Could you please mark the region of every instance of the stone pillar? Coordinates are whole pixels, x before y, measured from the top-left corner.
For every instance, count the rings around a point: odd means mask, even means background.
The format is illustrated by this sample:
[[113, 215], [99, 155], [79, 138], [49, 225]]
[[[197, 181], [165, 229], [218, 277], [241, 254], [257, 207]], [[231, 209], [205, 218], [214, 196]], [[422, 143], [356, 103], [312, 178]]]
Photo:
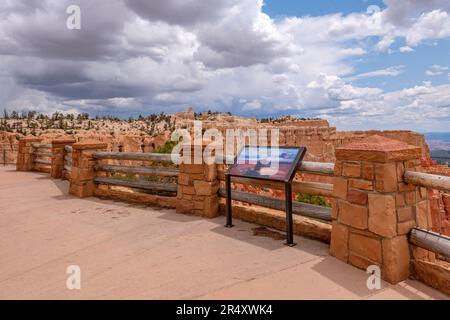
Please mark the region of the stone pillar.
[[39, 143], [43, 140], [40, 138], [32, 136], [22, 138], [19, 142], [19, 147], [16, 168], [17, 171], [33, 171], [35, 166], [34, 161], [34, 157], [33, 153], [34, 149], [32, 146], [33, 143]]
[[96, 186], [94, 182], [95, 176], [95, 172], [94, 168], [97, 162], [93, 157], [93, 153], [97, 151], [103, 151], [107, 148], [107, 144], [99, 141], [85, 141], [83, 142], [79, 142], [72, 145], [73, 150], [72, 157], [72, 169], [69, 192], [70, 194], [81, 198], [93, 196]]
[[51, 178], [62, 178], [64, 169], [64, 156], [66, 155], [65, 148], [66, 144], [70, 146], [76, 142], [76, 140], [72, 138], [66, 138], [62, 139], [57, 139], [52, 141], [52, 151]]
[[336, 204], [333, 208], [333, 218], [330, 249], [330, 253], [337, 258], [345, 262], [365, 270], [370, 265], [378, 265], [382, 271], [382, 277], [389, 282], [396, 283], [405, 279], [409, 276], [410, 253], [407, 235], [416, 224], [416, 218], [419, 225], [426, 225], [427, 219], [422, 217], [427, 215], [427, 197], [426, 190], [404, 183], [403, 176], [405, 170], [417, 170], [420, 166], [421, 149], [398, 141], [374, 135], [336, 149], [336, 156], [334, 190]]
[[217, 175], [217, 164], [206, 164], [203, 158], [201, 164], [194, 164], [194, 150], [201, 147], [202, 153], [206, 146], [206, 142], [202, 145], [192, 146], [191, 150], [192, 164], [187, 164], [183, 163], [179, 165], [178, 187], [176, 209], [178, 213], [195, 215], [209, 218], [213, 218], [219, 216], [219, 199], [218, 195], [219, 185], [219, 181]]

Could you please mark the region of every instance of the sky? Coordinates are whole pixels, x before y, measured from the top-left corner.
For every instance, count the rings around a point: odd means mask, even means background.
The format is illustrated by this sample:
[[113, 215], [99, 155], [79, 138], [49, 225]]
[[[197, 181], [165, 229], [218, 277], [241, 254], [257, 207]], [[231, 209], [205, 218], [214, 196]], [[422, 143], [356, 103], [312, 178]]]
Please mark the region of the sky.
[[[450, 0], [302, 0], [184, 0], [1, 0], [0, 5], [0, 110], [35, 110], [41, 112], [87, 112], [92, 115], [112, 115], [125, 118], [159, 112], [174, 113], [192, 106], [196, 112], [211, 110], [261, 118], [282, 115], [324, 118], [339, 130], [406, 129], [421, 131], [450, 131]], [[66, 24], [72, 13], [66, 11], [71, 4], [80, 7], [80, 29], [69, 29]]]

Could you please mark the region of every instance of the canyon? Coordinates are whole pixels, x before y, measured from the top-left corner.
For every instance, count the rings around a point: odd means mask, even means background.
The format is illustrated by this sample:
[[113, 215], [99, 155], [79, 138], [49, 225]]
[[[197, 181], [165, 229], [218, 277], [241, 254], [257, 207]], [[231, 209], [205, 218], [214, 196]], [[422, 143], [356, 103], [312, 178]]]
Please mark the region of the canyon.
[[[255, 130], [264, 129], [279, 129], [279, 143], [283, 146], [304, 146], [308, 149], [304, 160], [320, 162], [335, 162], [335, 149], [343, 145], [363, 139], [369, 136], [376, 135], [404, 142], [411, 145], [420, 147], [422, 154], [421, 164], [424, 171], [428, 173], [450, 176], [450, 170], [448, 166], [436, 163], [430, 157], [430, 151], [423, 134], [407, 130], [396, 130], [380, 131], [376, 130], [360, 131], [338, 131], [325, 120], [319, 119], [300, 119], [288, 117], [261, 120], [236, 116], [228, 113], [219, 113], [205, 112], [197, 115], [190, 107], [188, 110], [170, 115], [155, 115], [122, 121], [115, 119], [94, 119], [57, 116], [54, 120], [44, 120], [34, 116], [23, 119], [1, 119], [3, 126], [9, 131], [0, 131], [0, 164], [7, 163], [12, 164], [16, 162], [17, 144], [21, 138], [31, 133], [43, 139], [41, 143], [48, 143], [55, 139], [66, 137], [72, 137], [79, 141], [92, 139], [107, 143], [109, 151], [126, 152], [154, 152], [166, 145], [174, 129], [183, 129], [192, 130], [195, 121], [201, 121], [204, 130], [212, 128], [217, 129], [225, 136], [227, 129]], [[429, 190], [430, 205], [432, 210], [433, 230], [450, 236], [450, 194], [435, 190]], [[331, 177], [305, 174], [301, 173], [296, 176], [300, 180], [331, 183]], [[282, 196], [276, 191], [271, 191], [271, 196]]]

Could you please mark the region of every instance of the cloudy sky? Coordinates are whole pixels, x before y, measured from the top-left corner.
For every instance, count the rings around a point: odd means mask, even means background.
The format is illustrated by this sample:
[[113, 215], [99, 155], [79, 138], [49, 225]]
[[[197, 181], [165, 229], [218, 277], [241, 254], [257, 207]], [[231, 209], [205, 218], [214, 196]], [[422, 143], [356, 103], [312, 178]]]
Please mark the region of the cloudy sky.
[[[410, 129], [422, 131], [450, 131], [450, 0], [303, 0], [95, 0], [0, 0], [0, 111], [31, 109], [49, 113], [56, 110], [86, 112], [92, 115], [112, 114], [122, 117], [159, 112], [176, 112], [192, 105], [196, 111], [214, 110], [259, 117], [290, 114], [299, 116], [325, 118], [340, 129]], [[66, 11], [71, 4], [81, 8], [81, 30], [70, 30], [65, 26], [69, 15]]]

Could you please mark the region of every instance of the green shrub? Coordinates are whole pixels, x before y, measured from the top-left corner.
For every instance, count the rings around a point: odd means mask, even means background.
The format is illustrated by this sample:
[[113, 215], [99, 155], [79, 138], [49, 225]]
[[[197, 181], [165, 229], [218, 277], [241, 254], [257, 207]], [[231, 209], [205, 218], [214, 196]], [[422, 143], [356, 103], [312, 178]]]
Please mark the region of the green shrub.
[[159, 147], [154, 150], [154, 153], [160, 153], [169, 154], [171, 153], [173, 149], [178, 143], [179, 142], [175, 141], [167, 140], [164, 145]]
[[323, 197], [319, 196], [306, 194], [302, 193], [298, 193], [296, 198], [298, 202], [301, 202], [311, 204], [328, 207], [332, 207], [331, 206]]

